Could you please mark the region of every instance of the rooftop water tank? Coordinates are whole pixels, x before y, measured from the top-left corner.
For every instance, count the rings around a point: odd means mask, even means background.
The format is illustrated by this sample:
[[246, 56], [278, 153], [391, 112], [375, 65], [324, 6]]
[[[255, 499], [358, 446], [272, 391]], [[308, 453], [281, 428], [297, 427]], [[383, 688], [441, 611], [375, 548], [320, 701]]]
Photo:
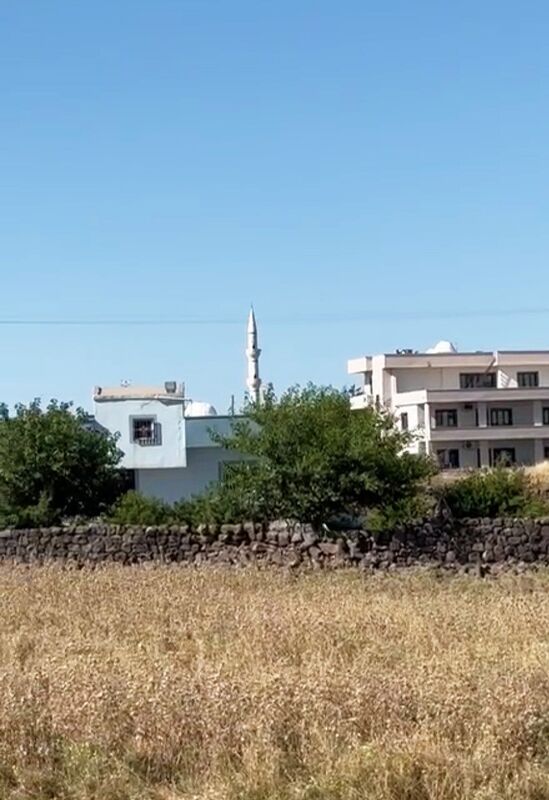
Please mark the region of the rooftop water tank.
[[457, 353], [455, 346], [450, 342], [446, 340], [441, 340], [433, 347], [427, 349], [426, 353], [431, 354], [448, 354]]

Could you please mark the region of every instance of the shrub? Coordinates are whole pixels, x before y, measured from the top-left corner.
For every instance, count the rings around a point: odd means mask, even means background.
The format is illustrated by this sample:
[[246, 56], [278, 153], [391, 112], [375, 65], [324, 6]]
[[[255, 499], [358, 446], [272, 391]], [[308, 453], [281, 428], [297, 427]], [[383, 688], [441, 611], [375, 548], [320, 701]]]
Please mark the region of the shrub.
[[503, 467], [497, 467], [493, 469], [476, 472], [443, 487], [440, 491], [441, 498], [456, 517], [534, 516], [548, 513], [548, 505], [541, 497], [537, 496], [527, 474], [521, 469], [511, 469]]
[[109, 519], [112, 523], [123, 525], [155, 525], [166, 524], [174, 520], [174, 512], [170, 506], [159, 499], [147, 497], [133, 490], [128, 492], [118, 500], [110, 512]]

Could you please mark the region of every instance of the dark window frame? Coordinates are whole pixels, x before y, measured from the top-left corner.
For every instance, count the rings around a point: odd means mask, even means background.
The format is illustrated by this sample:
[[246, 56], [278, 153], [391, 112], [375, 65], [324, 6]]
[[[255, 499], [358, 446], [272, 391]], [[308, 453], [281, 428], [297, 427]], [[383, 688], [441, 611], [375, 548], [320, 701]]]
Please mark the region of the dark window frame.
[[437, 450], [437, 456], [441, 469], [460, 469], [460, 454], [458, 448], [444, 448]]
[[549, 425], [549, 406], [545, 407], [543, 407], [542, 412], [542, 419], [543, 425]]
[[435, 427], [439, 428], [458, 428], [458, 413], [457, 409], [435, 409]]
[[502, 454], [509, 454], [509, 457], [504, 465], [505, 466], [510, 466], [516, 464], [516, 451], [515, 447], [501, 447], [497, 448], [491, 448], [491, 465], [496, 466], [502, 463], [501, 458]]
[[[130, 440], [132, 443], [139, 444], [145, 442], [155, 441], [157, 437], [157, 423], [155, 415], [135, 415], [130, 418]], [[139, 425], [143, 426], [142, 433], [138, 433], [137, 429]], [[148, 425], [148, 429], [144, 427]]]
[[466, 373], [460, 373], [460, 389], [467, 389], [497, 388], [497, 372], [474, 372], [470, 373]]
[[517, 373], [517, 383], [518, 387], [523, 388], [534, 388], [539, 387], [539, 371], [522, 371]]
[[513, 408], [489, 408], [489, 423], [490, 427], [509, 427], [513, 426]]
[[400, 417], [401, 428], [404, 432], [409, 430], [409, 419], [408, 412], [401, 412]]

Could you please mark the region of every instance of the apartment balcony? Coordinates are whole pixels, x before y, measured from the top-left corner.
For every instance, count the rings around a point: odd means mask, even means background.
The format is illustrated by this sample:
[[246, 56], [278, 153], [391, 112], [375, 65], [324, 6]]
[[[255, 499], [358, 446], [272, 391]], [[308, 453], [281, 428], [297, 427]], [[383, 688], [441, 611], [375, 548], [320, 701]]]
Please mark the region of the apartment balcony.
[[493, 426], [475, 426], [445, 427], [447, 426], [431, 427], [430, 438], [431, 442], [494, 441], [535, 439], [549, 438], [549, 426], [517, 425]]
[[358, 393], [350, 397], [350, 404], [352, 409], [355, 410], [367, 408], [373, 405], [374, 402], [373, 395], [368, 393]]
[[425, 389], [396, 393], [394, 397], [395, 406], [421, 404], [425, 403], [440, 404], [447, 403], [510, 402], [525, 400], [544, 400], [549, 402], [549, 386], [544, 387], [521, 387], [511, 388], [503, 387], [468, 389], [455, 388], [441, 389]]

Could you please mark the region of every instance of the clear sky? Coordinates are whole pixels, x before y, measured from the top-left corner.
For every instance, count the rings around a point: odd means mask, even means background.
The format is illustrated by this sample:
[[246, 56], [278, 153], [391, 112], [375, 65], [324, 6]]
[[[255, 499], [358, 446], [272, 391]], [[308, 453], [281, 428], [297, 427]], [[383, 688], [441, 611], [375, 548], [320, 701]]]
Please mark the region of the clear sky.
[[[441, 338], [453, 339], [460, 349], [549, 347], [549, 5], [545, 1], [335, 0], [0, 0], [0, 398], [9, 402], [53, 396], [89, 405], [93, 385], [184, 380], [193, 399], [212, 401], [224, 412], [232, 393], [243, 396], [246, 315], [254, 301], [263, 349], [262, 376], [280, 389], [295, 382], [347, 383], [346, 358], [401, 347], [425, 348]], [[14, 321], [130, 321], [195, 320], [193, 324], [135, 325], [7, 325]]]

